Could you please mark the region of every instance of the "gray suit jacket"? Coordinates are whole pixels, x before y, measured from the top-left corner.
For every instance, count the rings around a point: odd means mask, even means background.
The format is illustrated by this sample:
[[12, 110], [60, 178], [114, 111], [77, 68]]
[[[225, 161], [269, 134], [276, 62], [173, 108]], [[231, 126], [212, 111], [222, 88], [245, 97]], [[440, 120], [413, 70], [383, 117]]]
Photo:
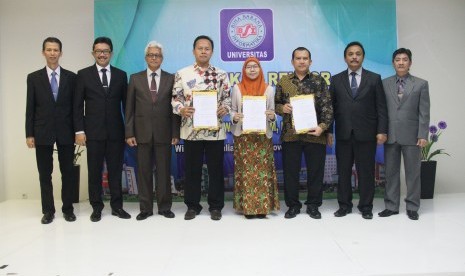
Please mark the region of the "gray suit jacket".
[[180, 117], [173, 114], [171, 104], [172, 92], [174, 81], [174, 76], [162, 70], [160, 80], [156, 102], [152, 103], [151, 95], [147, 78], [147, 71], [143, 70], [130, 76], [130, 78], [127, 95], [126, 110], [125, 134], [126, 138], [136, 137], [137, 143], [149, 143], [153, 140], [155, 143], [166, 144], [170, 144], [172, 138], [179, 138], [180, 124]]
[[386, 95], [389, 122], [388, 131], [388, 138], [387, 143], [391, 144], [396, 142], [402, 145], [416, 145], [419, 138], [427, 139], [428, 135], [430, 118], [430, 104], [428, 82], [422, 79], [409, 75], [407, 77], [402, 100], [398, 98], [398, 87], [396, 83], [396, 75], [383, 79], [383, 84]]

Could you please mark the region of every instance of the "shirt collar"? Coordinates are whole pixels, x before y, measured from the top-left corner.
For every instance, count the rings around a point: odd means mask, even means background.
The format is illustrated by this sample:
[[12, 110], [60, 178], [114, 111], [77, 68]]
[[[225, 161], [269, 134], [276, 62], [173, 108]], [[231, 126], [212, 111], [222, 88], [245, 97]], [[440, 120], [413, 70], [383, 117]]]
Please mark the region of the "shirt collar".
[[[293, 78], [297, 78], [298, 80], [298, 77], [296, 73], [295, 72], [295, 71], [291, 73], [290, 77]], [[311, 76], [310, 70], [309, 72], [308, 70], [304, 78], [302, 79], [310, 78]]]
[[57, 74], [57, 76], [60, 76], [61, 71], [61, 67], [59, 66], [54, 70], [52, 70], [52, 69], [47, 66], [46, 65], [47, 75], [50, 76], [51, 76], [52, 72], [55, 71]]
[[97, 71], [99, 71], [100, 73], [101, 69], [105, 68], [106, 70], [107, 68], [107, 72], [111, 72], [110, 68], [111, 66], [109, 64], [105, 67], [103, 67], [96, 63]]
[[[202, 68], [196, 63], [194, 63], [194, 71], [198, 72], [202, 72]], [[210, 63], [207, 69], [209, 71], [213, 71], [214, 69], [214, 68]]]
[[151, 76], [151, 75], [153, 72], [157, 74], [158, 77], [161, 76], [161, 68], [160, 66], [157, 70], [153, 71], [148, 68], [147, 69], [147, 74], [150, 78]]
[[[354, 72], [359, 76], [361, 76], [362, 72], [362, 69], [364, 68], [361, 67], [359, 68]], [[349, 77], [352, 71], [349, 67], [347, 70], [348, 72]]]
[[401, 80], [405, 82], [409, 77], [410, 75], [408, 72], [405, 76], [401, 77], [397, 75], [396, 76], [396, 82], [399, 82]]

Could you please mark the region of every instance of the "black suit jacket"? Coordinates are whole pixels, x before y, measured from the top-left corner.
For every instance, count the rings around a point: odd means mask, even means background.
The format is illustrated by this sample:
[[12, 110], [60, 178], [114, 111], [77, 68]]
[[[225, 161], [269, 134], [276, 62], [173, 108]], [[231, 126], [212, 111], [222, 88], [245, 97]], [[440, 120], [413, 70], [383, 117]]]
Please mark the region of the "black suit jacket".
[[44, 68], [29, 74], [27, 77], [27, 95], [25, 128], [26, 132], [26, 137], [34, 137], [36, 145], [52, 145], [56, 142], [65, 145], [74, 144], [73, 113], [73, 97], [76, 79], [76, 74], [70, 71], [60, 68], [60, 76], [58, 97], [56, 103], [54, 99], [48, 75], [45, 66]]
[[127, 73], [113, 66], [110, 67], [111, 75], [109, 86], [109, 92], [105, 93], [96, 65], [91, 66], [78, 71], [74, 101], [74, 127], [76, 132], [81, 131], [85, 131], [87, 140], [124, 140], [124, 121], [122, 107], [124, 110], [127, 90]]
[[387, 134], [388, 125], [386, 99], [380, 75], [364, 69], [362, 69], [361, 81], [358, 90], [357, 96], [353, 99], [347, 69], [332, 77], [330, 88], [330, 93], [332, 97], [334, 115], [336, 131], [335, 135], [337, 140], [346, 140], [350, 139], [353, 130], [355, 140], [362, 141], [375, 141], [377, 134]]
[[152, 140], [156, 143], [167, 144], [171, 143], [172, 138], [179, 138], [180, 128], [180, 117], [173, 114], [171, 102], [172, 96], [172, 91], [174, 83], [174, 75], [161, 70], [160, 81], [157, 96], [157, 101], [153, 104], [147, 77], [147, 70], [145, 70], [131, 75], [127, 94], [126, 111], [126, 138], [135, 137], [138, 143], [150, 143]]

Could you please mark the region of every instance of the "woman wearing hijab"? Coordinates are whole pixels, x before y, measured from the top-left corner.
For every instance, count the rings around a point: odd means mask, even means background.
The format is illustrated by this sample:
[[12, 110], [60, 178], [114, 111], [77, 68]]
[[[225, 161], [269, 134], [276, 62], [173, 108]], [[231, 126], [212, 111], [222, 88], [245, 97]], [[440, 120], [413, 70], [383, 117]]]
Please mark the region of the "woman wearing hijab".
[[[234, 209], [244, 214], [246, 218], [265, 218], [267, 214], [274, 210], [279, 210], [279, 199], [276, 174], [274, 163], [274, 158], [271, 123], [275, 120], [274, 105], [274, 89], [264, 81], [264, 75], [259, 60], [254, 57], [249, 57], [244, 63], [242, 70], [242, 81], [233, 87], [232, 100], [232, 110], [231, 114], [232, 122], [232, 132], [234, 136], [234, 154], [235, 174], [234, 201], [233, 203]], [[242, 119], [244, 116], [242, 113], [242, 96], [266, 96], [266, 115], [267, 125], [266, 134], [254, 133], [242, 133]]]

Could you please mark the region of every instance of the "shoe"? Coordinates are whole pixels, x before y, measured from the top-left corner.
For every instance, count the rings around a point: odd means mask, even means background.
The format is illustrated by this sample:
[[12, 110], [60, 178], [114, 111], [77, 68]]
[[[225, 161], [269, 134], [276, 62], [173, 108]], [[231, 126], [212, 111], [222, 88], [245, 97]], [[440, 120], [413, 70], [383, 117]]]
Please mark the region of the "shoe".
[[141, 212], [137, 215], [136, 220], [144, 220], [150, 216], [154, 215], [153, 214], [153, 212]]
[[256, 215], [245, 215], [244, 214], [245, 218], [250, 219], [252, 219], [256, 217]]
[[188, 209], [186, 213], [185, 212], [185, 216], [184, 219], [187, 220], [191, 220], [195, 218], [196, 216], [197, 215], [201, 213], [196, 211], [197, 210], [192, 209]]
[[419, 218], [418, 212], [417, 211], [407, 210], [407, 214], [409, 219], [414, 220], [418, 220]]
[[352, 213], [352, 209], [350, 208], [343, 208], [341, 207], [333, 214], [337, 217], [343, 217], [350, 213]]
[[98, 211], [94, 210], [91, 215], [90, 218], [91, 221], [93, 222], [97, 222], [101, 220], [101, 211]]
[[158, 211], [159, 216], [160, 215], [162, 215], [166, 218], [174, 218], [175, 216], [175, 214], [170, 210], [167, 210], [163, 211]]
[[210, 212], [210, 216], [212, 220], [220, 220], [222, 217], [221, 210], [211, 210]]
[[388, 209], [387, 209], [383, 210], [384, 211], [378, 213], [378, 216], [381, 217], [388, 217], [390, 216], [399, 214], [399, 212], [397, 211], [392, 211]]
[[321, 214], [318, 209], [318, 207], [308, 206], [310, 207], [307, 207], [306, 213], [309, 214], [311, 218], [316, 219], [321, 219]]
[[372, 211], [362, 211], [362, 217], [365, 219], [371, 219], [373, 218], [373, 214]]
[[297, 214], [301, 213], [300, 212], [300, 209], [294, 208], [288, 208], [290, 209], [286, 212], [284, 217], [288, 219], [293, 218], [295, 218]]
[[64, 213], [63, 215], [65, 220], [69, 222], [72, 222], [76, 220], [76, 217], [74, 213], [72, 212], [68, 213]]
[[131, 217], [131, 215], [126, 212], [126, 211], [121, 208], [122, 209], [112, 209], [112, 213], [110, 213], [114, 216], [118, 216], [119, 218], [126, 219], [130, 219]]
[[258, 214], [255, 216], [259, 219], [265, 219], [266, 218], [266, 214]]
[[47, 214], [44, 214], [41, 220], [41, 223], [44, 224], [48, 224], [52, 222], [54, 218], [54, 214], [49, 213], [45, 213]]

